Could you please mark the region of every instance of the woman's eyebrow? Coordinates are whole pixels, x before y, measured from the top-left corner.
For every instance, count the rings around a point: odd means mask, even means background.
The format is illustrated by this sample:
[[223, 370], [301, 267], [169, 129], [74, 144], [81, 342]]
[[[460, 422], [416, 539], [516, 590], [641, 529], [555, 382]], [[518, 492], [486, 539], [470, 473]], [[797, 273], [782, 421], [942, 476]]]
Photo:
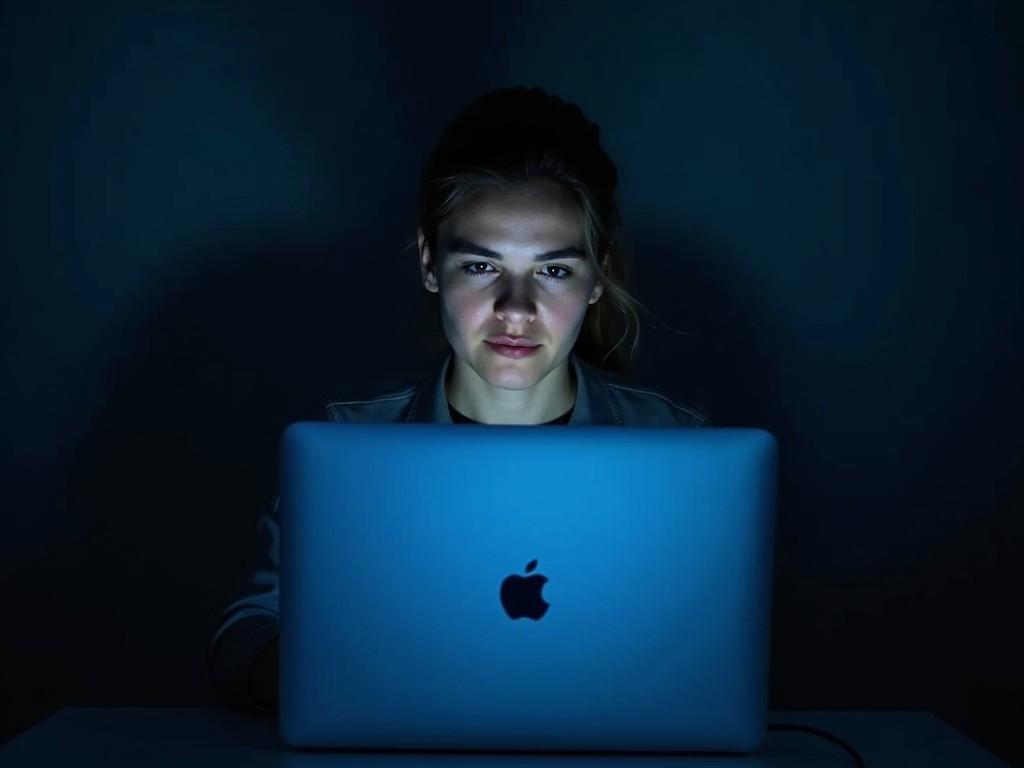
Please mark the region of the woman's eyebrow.
[[[485, 248], [466, 239], [457, 236], [451, 238], [448, 245], [448, 251], [453, 254], [458, 253], [482, 256], [501, 261], [504, 257], [495, 251]], [[582, 249], [575, 247], [554, 250], [536, 255], [534, 261], [539, 262], [557, 259], [583, 259], [587, 257]]]

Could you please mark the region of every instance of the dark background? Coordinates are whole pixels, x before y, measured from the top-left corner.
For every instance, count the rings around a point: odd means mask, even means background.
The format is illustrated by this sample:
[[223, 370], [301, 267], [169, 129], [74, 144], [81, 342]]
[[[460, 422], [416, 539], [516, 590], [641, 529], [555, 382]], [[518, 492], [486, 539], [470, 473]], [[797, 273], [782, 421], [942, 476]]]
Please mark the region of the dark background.
[[954, 3], [375, 2], [352, 3], [10, 3], [0, 6], [0, 147], [4, 517], [1, 736], [8, 739], [64, 704], [213, 705], [204, 662], [207, 642], [254, 546], [256, 509], [274, 490], [277, 433], [290, 420], [322, 417], [321, 400], [340, 387], [373, 390], [381, 380], [419, 374], [413, 325], [422, 292], [414, 251], [416, 182], [425, 153], [447, 119], [477, 92], [508, 84], [540, 85], [577, 103], [602, 126], [606, 146], [621, 168], [623, 218], [635, 250], [636, 294], [653, 312], [642, 331], [636, 381], [705, 401], [717, 426], [761, 426], [777, 435], [781, 452], [770, 704], [772, 708], [929, 709], [1009, 760], [1022, 758], [1024, 679], [1021, 657], [1022, 431], [1022, 3]]

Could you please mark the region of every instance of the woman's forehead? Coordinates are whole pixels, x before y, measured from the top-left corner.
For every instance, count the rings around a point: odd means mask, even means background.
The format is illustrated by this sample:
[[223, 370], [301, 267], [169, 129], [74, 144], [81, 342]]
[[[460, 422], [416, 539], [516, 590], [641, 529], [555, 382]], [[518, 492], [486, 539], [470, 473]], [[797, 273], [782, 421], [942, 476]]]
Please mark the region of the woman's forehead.
[[582, 238], [582, 224], [577, 203], [571, 193], [560, 185], [552, 183], [534, 183], [527, 187], [508, 189], [489, 186], [477, 191], [453, 212], [443, 223], [439, 233], [443, 241], [453, 238], [468, 240], [493, 250], [501, 250], [502, 245], [507, 248], [564, 247], [579, 245]]

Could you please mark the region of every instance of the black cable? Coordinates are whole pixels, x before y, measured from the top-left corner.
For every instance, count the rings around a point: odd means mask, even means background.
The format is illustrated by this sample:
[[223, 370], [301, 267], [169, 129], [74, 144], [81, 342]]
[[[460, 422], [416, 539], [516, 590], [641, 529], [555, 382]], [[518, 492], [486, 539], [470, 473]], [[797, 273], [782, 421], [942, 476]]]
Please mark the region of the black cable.
[[807, 732], [824, 738], [839, 746], [848, 752], [856, 762], [857, 768], [864, 768], [865, 764], [858, 752], [841, 739], [825, 731], [812, 726], [784, 724], [772, 724], [767, 726], [767, 730], [792, 731]]

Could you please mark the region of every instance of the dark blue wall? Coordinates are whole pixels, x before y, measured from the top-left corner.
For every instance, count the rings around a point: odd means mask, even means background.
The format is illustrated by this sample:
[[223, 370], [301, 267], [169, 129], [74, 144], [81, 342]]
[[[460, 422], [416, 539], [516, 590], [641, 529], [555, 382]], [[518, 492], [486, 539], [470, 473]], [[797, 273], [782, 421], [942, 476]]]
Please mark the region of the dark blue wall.
[[643, 329], [637, 380], [707, 402], [716, 425], [761, 425], [778, 435], [781, 455], [772, 707], [928, 708], [1008, 754], [1021, 748], [1008, 734], [1024, 721], [1020, 610], [1022, 375], [1022, 16], [1020, 3], [496, 3], [391, 1], [355, 4], [11, 3], [0, 9], [0, 73], [3, 467], [8, 495], [3, 538], [3, 659], [14, 660], [0, 728], [10, 736], [62, 703], [210, 703], [204, 653], [217, 616], [251, 552], [256, 508], [274, 489], [276, 434], [288, 420], [313, 417], [327, 392], [417, 372], [412, 331], [421, 290], [412, 242], [416, 180], [424, 154], [445, 120], [477, 92], [503, 84], [538, 84], [577, 102], [597, 122], [622, 172], [624, 221], [636, 251], [636, 291], [660, 325]]

